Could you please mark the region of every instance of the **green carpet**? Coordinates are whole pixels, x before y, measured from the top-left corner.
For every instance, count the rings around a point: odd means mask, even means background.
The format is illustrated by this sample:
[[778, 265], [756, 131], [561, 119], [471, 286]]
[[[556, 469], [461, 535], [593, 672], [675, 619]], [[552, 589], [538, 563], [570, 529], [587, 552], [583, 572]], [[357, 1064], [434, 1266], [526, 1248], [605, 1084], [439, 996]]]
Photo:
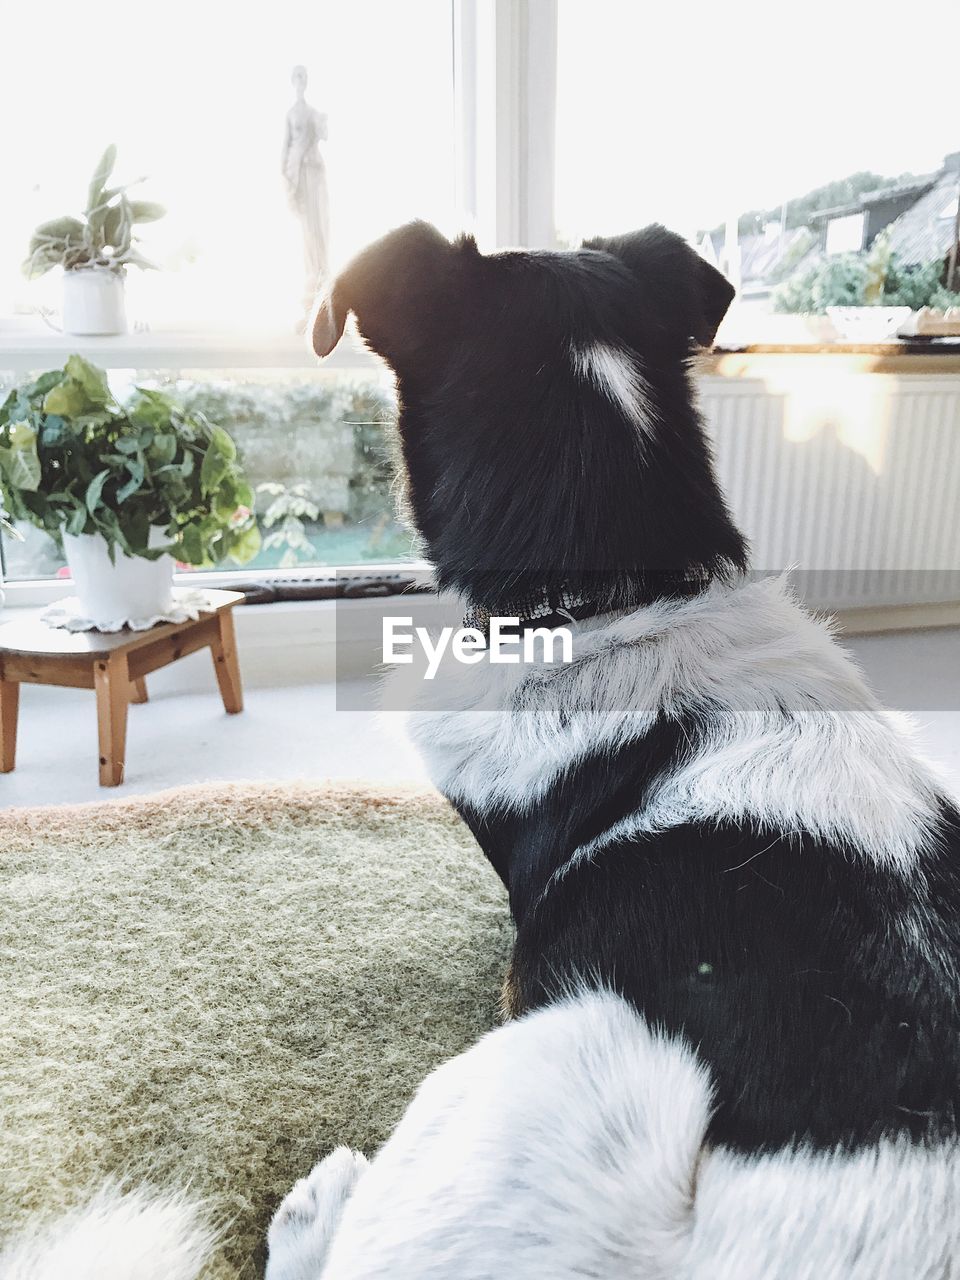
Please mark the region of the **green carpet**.
[[189, 789], [112, 804], [7, 812], [0, 819], [0, 1240], [23, 1226], [75, 1204], [110, 1175], [183, 1188], [207, 1197], [229, 1240], [210, 1275], [238, 1280], [260, 1274], [265, 1226], [280, 1197], [322, 1154], [341, 1141], [370, 1152], [385, 1138], [425, 1073], [493, 1026], [511, 938], [504, 892], [454, 811], [432, 794], [249, 784]]

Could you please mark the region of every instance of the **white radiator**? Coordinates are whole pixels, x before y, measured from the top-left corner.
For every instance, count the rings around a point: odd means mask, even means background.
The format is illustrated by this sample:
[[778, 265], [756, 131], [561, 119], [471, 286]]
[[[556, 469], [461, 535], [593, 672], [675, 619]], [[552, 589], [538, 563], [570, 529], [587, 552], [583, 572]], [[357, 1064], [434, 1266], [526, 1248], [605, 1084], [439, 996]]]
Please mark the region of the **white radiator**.
[[698, 379], [701, 406], [714, 440], [719, 473], [736, 519], [751, 542], [753, 567], [764, 572], [796, 566], [796, 586], [811, 604], [834, 608], [960, 601], [960, 377], [851, 372], [842, 359], [798, 356], [786, 373], [762, 378], [707, 375]]

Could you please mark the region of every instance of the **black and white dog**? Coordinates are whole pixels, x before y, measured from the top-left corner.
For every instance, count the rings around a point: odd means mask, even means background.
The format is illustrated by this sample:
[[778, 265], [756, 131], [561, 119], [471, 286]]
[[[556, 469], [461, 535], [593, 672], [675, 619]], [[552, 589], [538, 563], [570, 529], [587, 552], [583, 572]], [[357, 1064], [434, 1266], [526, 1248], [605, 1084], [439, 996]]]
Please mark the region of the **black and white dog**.
[[[682, 241], [659, 226], [569, 252], [480, 255], [471, 239], [450, 243], [426, 224], [411, 224], [370, 247], [343, 272], [316, 318], [314, 346], [324, 356], [338, 343], [348, 313], [396, 373], [409, 503], [443, 587], [460, 594], [470, 615], [570, 620], [577, 647], [569, 664], [446, 666], [410, 725], [438, 785], [462, 814], [508, 888], [518, 937], [505, 995], [510, 1021], [427, 1079], [393, 1136], [372, 1162], [341, 1147], [290, 1192], [270, 1228], [268, 1280], [942, 1280], [960, 1275], [960, 1015], [960, 815], [825, 627], [802, 612], [780, 579], [749, 580], [745, 547], [718, 489], [690, 382], [690, 355], [712, 342], [733, 290]], [[194, 1275], [186, 1243], [169, 1277]]]
[[429, 226], [413, 223], [371, 246], [343, 272], [315, 321], [317, 354], [333, 350], [352, 311], [363, 337], [396, 371], [409, 504], [443, 587], [460, 594], [472, 616], [571, 617], [577, 641], [570, 664], [448, 667], [410, 724], [437, 785], [459, 810], [508, 888], [518, 936], [505, 1001], [515, 1020], [433, 1074], [372, 1166], [342, 1148], [292, 1191], [271, 1227], [271, 1279], [350, 1280], [371, 1277], [562, 1280], [575, 1277], [943, 1277], [960, 1275], [960, 1160], [956, 1143], [960, 1072], [960, 815], [824, 626], [803, 612], [780, 579], [748, 580], [745, 545], [718, 489], [688, 373], [695, 345], [709, 345], [733, 295], [728, 281], [660, 226], [569, 252], [480, 255], [470, 238], [450, 243]]

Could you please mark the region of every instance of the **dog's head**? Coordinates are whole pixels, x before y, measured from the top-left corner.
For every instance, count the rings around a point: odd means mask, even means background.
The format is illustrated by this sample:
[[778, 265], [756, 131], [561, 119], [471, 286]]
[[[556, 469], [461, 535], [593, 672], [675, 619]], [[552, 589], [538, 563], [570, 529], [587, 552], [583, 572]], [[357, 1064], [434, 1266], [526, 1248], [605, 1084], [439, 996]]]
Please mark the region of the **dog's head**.
[[[575, 319], [586, 332], [590, 328], [587, 307], [605, 301], [588, 285], [605, 284], [607, 312], [616, 311], [616, 293], [625, 312], [641, 313], [661, 340], [686, 353], [692, 341], [708, 348], [735, 294], [728, 280], [677, 236], [658, 224], [629, 235], [586, 241], [579, 253], [508, 252], [481, 258], [472, 237], [463, 237], [452, 243], [426, 222], [414, 222], [391, 232], [359, 254], [342, 273], [316, 311], [311, 338], [318, 356], [328, 356], [341, 338], [348, 313], [353, 311], [365, 340], [392, 365], [399, 376], [442, 372], [441, 352], [466, 339], [482, 345], [498, 339], [521, 348], [531, 341], [524, 324], [530, 313], [530, 289], [566, 278], [576, 304], [576, 282], [582, 285], [584, 312], [575, 317], [539, 313], [540, 326], [560, 323], [553, 337], [562, 346], [573, 337], [562, 322]], [[602, 256], [615, 261], [620, 271], [603, 270]], [[596, 338], [609, 338], [602, 320], [599, 314]]]
[[659, 225], [626, 236], [592, 240], [569, 252], [515, 251], [482, 256], [469, 236], [451, 242], [420, 221], [393, 231], [358, 255], [339, 276], [315, 314], [313, 348], [323, 357], [335, 348], [351, 311], [366, 342], [392, 366], [398, 381], [401, 435], [413, 514], [443, 581], [488, 606], [542, 588], [546, 579], [591, 596], [598, 594], [590, 575], [620, 584], [610, 599], [630, 598], [627, 583], [645, 575], [707, 573], [743, 562], [743, 546], [719, 496], [687, 382], [687, 359], [697, 346], [709, 346], [734, 294], [731, 285], [680, 238]]

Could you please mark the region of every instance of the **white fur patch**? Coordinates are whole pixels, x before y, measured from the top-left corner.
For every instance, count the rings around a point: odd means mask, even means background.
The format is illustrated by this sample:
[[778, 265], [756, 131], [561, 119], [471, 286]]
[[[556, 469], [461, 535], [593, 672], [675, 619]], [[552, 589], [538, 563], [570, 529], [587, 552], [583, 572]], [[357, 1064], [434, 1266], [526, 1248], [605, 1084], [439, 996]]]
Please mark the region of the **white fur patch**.
[[852, 1154], [787, 1150], [760, 1157], [739, 1157], [721, 1149], [709, 1154], [700, 1165], [689, 1250], [679, 1276], [686, 1280], [943, 1280], [956, 1275], [960, 1264], [960, 1152], [955, 1141], [940, 1147], [913, 1146], [906, 1140], [890, 1141]]
[[322, 1280], [641, 1280], [947, 1280], [960, 1261], [960, 1153], [955, 1142], [932, 1148], [891, 1141], [853, 1154], [790, 1149], [751, 1158], [704, 1145], [712, 1101], [708, 1073], [685, 1043], [651, 1031], [631, 1005], [608, 993], [581, 993], [499, 1029], [428, 1077], [393, 1135], [326, 1226], [339, 1222]]
[[415, 1277], [419, 1280], [546, 1280], [593, 1276], [613, 1280], [673, 1276], [685, 1250], [697, 1162], [711, 1105], [707, 1074], [684, 1045], [656, 1034], [619, 998], [604, 994], [577, 997], [499, 1029], [428, 1077], [395, 1132], [357, 1184], [347, 1204], [323, 1274], [324, 1280]]
[[595, 342], [583, 348], [573, 348], [572, 356], [574, 368], [579, 377], [590, 381], [622, 411], [625, 417], [637, 427], [642, 435], [651, 436], [656, 422], [650, 385], [641, 371], [637, 358], [626, 350], [604, 342]]
[[197, 1206], [178, 1195], [155, 1195], [145, 1190], [124, 1193], [110, 1185], [85, 1207], [17, 1240], [0, 1257], [1, 1280], [196, 1280], [212, 1255], [217, 1235], [206, 1225]]
[[586, 858], [620, 834], [661, 830], [689, 821], [761, 823], [787, 835], [806, 833], [837, 842], [877, 863], [907, 870], [938, 829], [940, 788], [934, 772], [915, 754], [902, 721], [880, 707], [851, 658], [836, 644], [826, 626], [810, 617], [795, 601], [781, 578], [732, 586], [716, 585], [692, 599], [661, 602], [625, 615], [613, 615], [574, 624], [574, 662], [565, 665], [469, 666], [447, 663], [431, 686], [421, 685], [406, 724], [440, 791], [481, 811], [526, 809], [537, 803], [562, 772], [593, 755], [614, 751], [648, 733], [658, 718], [692, 717], [698, 725], [690, 756], [635, 815], [577, 855]]
[[369, 1165], [363, 1156], [342, 1145], [317, 1164], [307, 1177], [298, 1181], [284, 1199], [273, 1218], [268, 1233], [269, 1255], [263, 1280], [319, 1280], [346, 1204]]

